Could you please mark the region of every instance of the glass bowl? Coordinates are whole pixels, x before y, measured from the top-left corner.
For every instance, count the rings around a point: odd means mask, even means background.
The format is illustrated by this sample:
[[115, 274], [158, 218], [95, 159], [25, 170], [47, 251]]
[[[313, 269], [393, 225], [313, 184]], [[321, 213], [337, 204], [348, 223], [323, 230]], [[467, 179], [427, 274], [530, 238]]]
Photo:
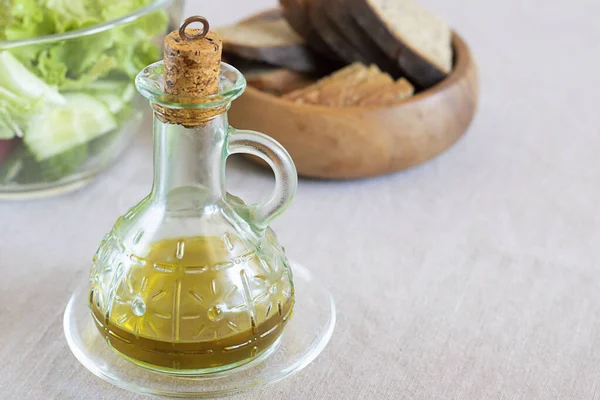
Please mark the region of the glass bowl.
[[106, 22], [63, 33], [24, 39], [0, 40], [0, 170], [0, 199], [19, 199], [45, 196], [79, 188], [92, 180], [95, 175], [114, 163], [136, 132], [144, 114], [149, 108], [146, 101], [135, 92], [134, 79], [140, 70], [150, 63], [161, 59], [162, 41], [166, 33], [178, 27], [182, 16], [184, 0], [155, 0], [131, 13]]

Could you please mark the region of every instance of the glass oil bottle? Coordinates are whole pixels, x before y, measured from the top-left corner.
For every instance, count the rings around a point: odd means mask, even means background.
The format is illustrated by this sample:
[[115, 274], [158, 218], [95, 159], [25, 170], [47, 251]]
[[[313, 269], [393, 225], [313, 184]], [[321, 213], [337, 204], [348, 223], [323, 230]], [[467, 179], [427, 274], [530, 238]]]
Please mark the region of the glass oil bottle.
[[[275, 347], [294, 307], [294, 291], [291, 272], [285, 253], [268, 224], [288, 206], [295, 192], [297, 177], [293, 162], [284, 148], [268, 136], [250, 131], [237, 131], [228, 125], [227, 110], [231, 102], [242, 94], [246, 81], [235, 68], [220, 62], [221, 39], [210, 31], [205, 19], [196, 16], [165, 38], [165, 60], [145, 68], [136, 79], [137, 89], [149, 100], [154, 112], [154, 183], [150, 194], [121, 217], [102, 241], [93, 261], [89, 303], [96, 325], [110, 346], [122, 356], [143, 367], [174, 374], [201, 374], [227, 370], [254, 360]], [[274, 193], [262, 203], [248, 205], [225, 191], [225, 163], [228, 156], [237, 153], [253, 154], [265, 160], [274, 170], [276, 181]], [[196, 20], [204, 24], [203, 30], [186, 28], [187, 24]]]

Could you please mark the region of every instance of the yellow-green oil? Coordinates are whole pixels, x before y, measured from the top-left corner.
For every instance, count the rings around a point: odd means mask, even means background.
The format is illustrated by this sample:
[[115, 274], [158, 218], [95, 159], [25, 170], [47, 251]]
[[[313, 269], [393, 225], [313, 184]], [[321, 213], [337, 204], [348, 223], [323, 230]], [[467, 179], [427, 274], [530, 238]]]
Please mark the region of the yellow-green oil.
[[[285, 324], [291, 315], [294, 301], [293, 290], [283, 289], [276, 283], [269, 282], [266, 274], [261, 274], [251, 254], [240, 255], [231, 262], [235, 243], [216, 237], [198, 237], [181, 239], [167, 239], [155, 243], [145, 257], [136, 259], [136, 266], [130, 268], [115, 290], [111, 308], [104, 314], [95, 299], [93, 289], [90, 295], [90, 306], [98, 329], [114, 349], [128, 359], [144, 367], [175, 373], [210, 372], [228, 369], [250, 361], [271, 348], [280, 336]], [[261, 268], [270, 268], [262, 262]]]

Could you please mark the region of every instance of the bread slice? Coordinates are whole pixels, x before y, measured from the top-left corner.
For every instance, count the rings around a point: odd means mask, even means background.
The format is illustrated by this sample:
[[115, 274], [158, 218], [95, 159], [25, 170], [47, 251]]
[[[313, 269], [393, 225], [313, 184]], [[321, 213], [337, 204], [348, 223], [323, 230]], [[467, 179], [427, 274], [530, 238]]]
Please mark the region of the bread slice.
[[336, 82], [347, 82], [349, 85], [353, 80], [362, 79], [369, 69], [364, 64], [360, 63], [354, 63], [320, 80], [316, 83], [306, 88], [294, 91], [283, 96], [284, 98], [292, 101], [307, 102], [314, 102], [318, 101], [320, 95], [320, 91], [323, 86], [333, 84]]
[[426, 88], [436, 84], [449, 74], [452, 68], [453, 57], [451, 43], [451, 30], [443, 19], [433, 14], [412, 0], [351, 0], [351, 6], [352, 14], [363, 28], [379, 45], [388, 56], [396, 60], [407, 78], [421, 87]]
[[327, 44], [323, 41], [313, 26], [308, 13], [308, 9], [312, 0], [280, 0], [279, 2], [283, 10], [283, 15], [290, 25], [306, 42], [312, 49], [329, 59], [338, 60], [337, 54], [331, 50]]
[[349, 63], [357, 62], [368, 63], [372, 61], [365, 57], [363, 57], [356, 47], [342, 35], [326, 13], [327, 3], [332, 0], [311, 0], [308, 9], [309, 19], [321, 38], [340, 58]]
[[308, 13], [308, 9], [307, 0], [280, 0], [279, 2], [283, 10], [283, 15], [293, 29], [302, 37], [306, 39], [310, 34], [313, 29]]
[[407, 79], [401, 78], [392, 85], [387, 86], [381, 90], [370, 94], [357, 101], [356, 105], [361, 106], [390, 105], [394, 104], [411, 97], [414, 93], [415, 88]]
[[345, 107], [353, 105], [362, 95], [363, 91], [369, 88], [382, 74], [377, 66], [372, 65], [362, 72], [343, 79], [329, 82], [323, 85], [318, 92], [319, 94], [318, 99], [313, 103], [327, 106], [338, 107]]
[[302, 72], [314, 71], [318, 65], [318, 61], [313, 52], [305, 46], [304, 40], [293, 31], [285, 19], [281, 17], [266, 19], [253, 19], [239, 24], [216, 29], [223, 39], [223, 50], [226, 55], [230, 54], [250, 60], [260, 61]]
[[367, 63], [373, 63], [378, 65], [383, 71], [387, 72], [393, 76], [398, 77], [401, 75], [400, 69], [397, 63], [384, 52], [381, 49], [375, 41], [365, 32], [352, 15], [347, 0], [326, 0], [325, 11], [330, 20], [339, 33], [345, 38], [346, 42], [352, 43], [354, 48], [362, 55], [362, 59]]
[[297, 73], [286, 69], [263, 69], [252, 70], [244, 72], [248, 85], [265, 92], [280, 96], [293, 91], [307, 87], [315, 83], [315, 79], [309, 75]]
[[354, 91], [347, 96], [347, 105], [358, 105], [363, 99], [368, 98], [385, 90], [394, 84], [394, 79], [389, 74], [380, 72], [375, 75], [375, 76], [361, 83], [355, 87]]
[[300, 90], [295, 91], [283, 96], [283, 98], [298, 103], [320, 105], [335, 107], [347, 107], [359, 105], [374, 105], [382, 102], [389, 102], [412, 95], [414, 88], [404, 79], [396, 83], [390, 75], [382, 72], [377, 66], [373, 65], [367, 67], [360, 63], [356, 63], [322, 79], [315, 84]]

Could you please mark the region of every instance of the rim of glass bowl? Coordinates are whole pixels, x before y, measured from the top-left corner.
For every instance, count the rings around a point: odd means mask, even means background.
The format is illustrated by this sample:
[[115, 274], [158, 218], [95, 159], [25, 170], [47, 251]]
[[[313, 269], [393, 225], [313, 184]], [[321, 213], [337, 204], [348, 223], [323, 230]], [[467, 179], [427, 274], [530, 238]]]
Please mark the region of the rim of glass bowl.
[[[136, 77], [135, 82], [137, 88], [141, 95], [151, 102], [165, 107], [179, 109], [208, 109], [225, 105], [231, 102], [237, 98], [244, 92], [246, 85], [246, 80], [242, 73], [234, 67], [224, 62], [220, 64], [221, 69], [219, 77], [219, 93], [200, 98], [188, 99], [179, 96], [175, 98], [164, 91], [164, 61], [158, 61], [144, 68]], [[179, 101], [171, 101], [175, 99]]]
[[133, 12], [106, 22], [79, 29], [57, 34], [54, 34], [23, 39], [11, 40], [0, 40], [0, 50], [4, 50], [19, 47], [36, 44], [48, 43], [87, 36], [99, 33], [113, 28], [120, 25], [132, 22], [150, 13], [167, 5], [171, 4], [176, 0], [155, 0], [152, 3], [138, 9]]

